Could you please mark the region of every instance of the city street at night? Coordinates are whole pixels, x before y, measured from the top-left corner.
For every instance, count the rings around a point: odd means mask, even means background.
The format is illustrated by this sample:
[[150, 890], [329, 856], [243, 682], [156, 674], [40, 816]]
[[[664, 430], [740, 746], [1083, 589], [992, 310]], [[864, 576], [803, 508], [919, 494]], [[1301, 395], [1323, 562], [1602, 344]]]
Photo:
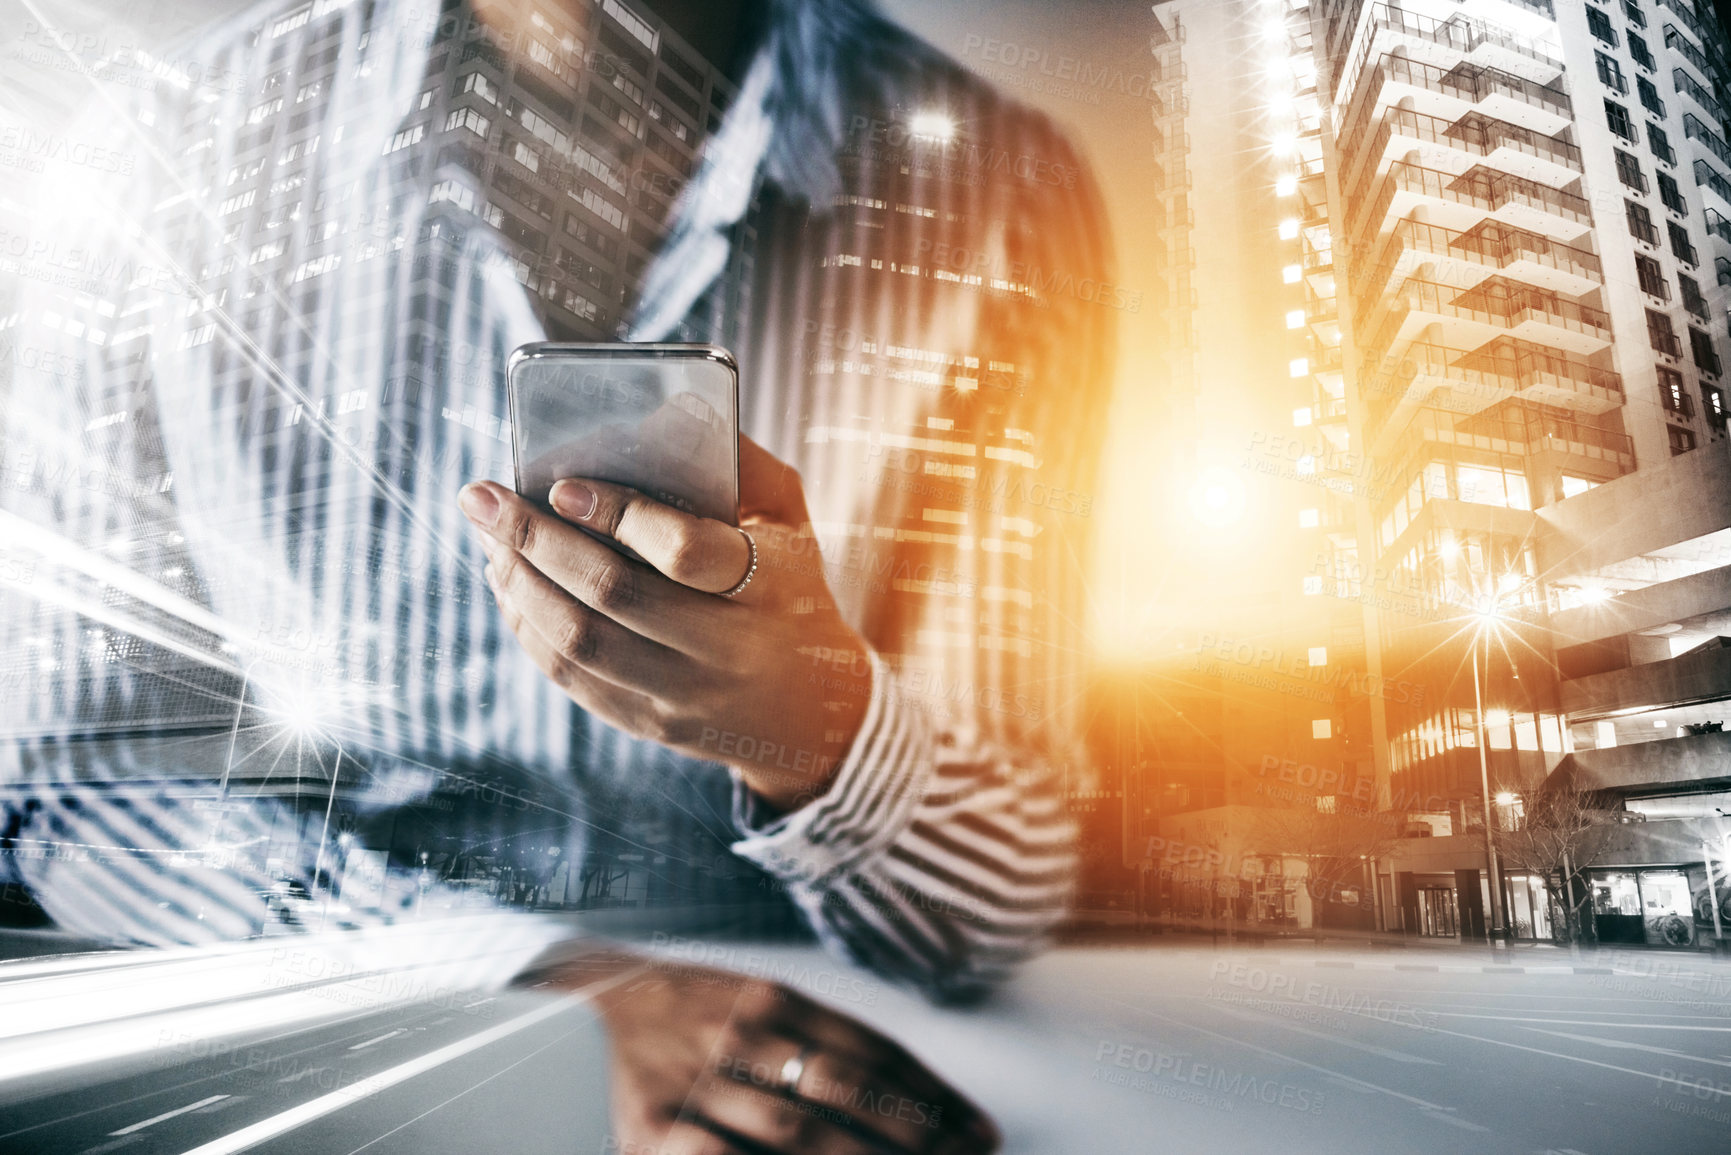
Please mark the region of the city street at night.
[[[1002, 995], [978, 1008], [940, 1013], [862, 973], [839, 972], [816, 951], [725, 948], [755, 974], [773, 974], [895, 1035], [995, 1116], [1011, 1152], [1442, 1152], [1604, 1154], [1719, 1152], [1731, 1110], [1731, 968], [1697, 956], [1521, 950], [1511, 967], [1491, 965], [1486, 951], [1319, 947], [1297, 941], [1259, 948], [1196, 945], [1168, 937], [1146, 945], [1061, 948], [1036, 962]], [[457, 997], [328, 1016], [246, 1036], [203, 1035], [166, 1025], [149, 1053], [14, 1085], [0, 1114], [0, 1151], [64, 1155], [313, 1151], [341, 1153], [609, 1152], [605, 1036], [579, 1002], [517, 992]], [[60, 970], [0, 982], [8, 1003], [26, 983], [46, 992], [84, 963], [67, 956], [35, 964]]]

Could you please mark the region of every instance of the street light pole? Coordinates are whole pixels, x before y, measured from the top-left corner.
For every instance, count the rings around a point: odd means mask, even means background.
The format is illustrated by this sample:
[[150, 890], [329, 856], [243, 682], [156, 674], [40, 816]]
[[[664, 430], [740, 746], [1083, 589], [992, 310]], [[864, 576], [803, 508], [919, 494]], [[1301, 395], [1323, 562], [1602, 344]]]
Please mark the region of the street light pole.
[[1493, 953], [1504, 940], [1505, 932], [1502, 905], [1502, 884], [1499, 861], [1494, 842], [1494, 829], [1492, 822], [1491, 797], [1488, 778], [1488, 746], [1483, 707], [1479, 668], [1479, 654], [1482, 631], [1475, 633], [1472, 652], [1473, 682], [1475, 701], [1476, 740], [1481, 781], [1481, 790], [1488, 871], [1491, 927], [1488, 935]]
[[[338, 775], [344, 747], [338, 742], [336, 750], [336, 757], [331, 774], [330, 786], [313, 877], [313, 884], [315, 888], [319, 887], [328, 839], [328, 826], [333, 807]], [[326, 885], [324, 889], [323, 901], [321, 905], [321, 931], [328, 912], [333, 887]]]

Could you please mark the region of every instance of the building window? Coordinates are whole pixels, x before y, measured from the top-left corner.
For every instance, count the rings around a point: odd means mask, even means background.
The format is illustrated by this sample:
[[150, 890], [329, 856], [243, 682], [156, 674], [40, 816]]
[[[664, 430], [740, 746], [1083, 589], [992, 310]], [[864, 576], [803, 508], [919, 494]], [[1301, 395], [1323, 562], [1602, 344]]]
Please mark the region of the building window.
[[499, 88], [484, 75], [478, 72], [466, 74], [461, 81], [460, 93], [465, 94], [472, 93], [491, 104], [498, 104]]
[[1656, 62], [1650, 51], [1642, 38], [1631, 33], [1628, 36], [1628, 43], [1630, 54], [1638, 65], [1650, 71], [1655, 70]]
[[1607, 15], [1595, 9], [1589, 8], [1587, 14], [1589, 28], [1596, 39], [1609, 46], [1615, 47], [1618, 42], [1616, 33]]
[[1614, 150], [1616, 166], [1620, 180], [1628, 187], [1639, 193], [1647, 193], [1647, 183], [1637, 158], [1631, 154], [1620, 150]]
[[1645, 312], [1651, 347], [1655, 350], [1670, 357], [1678, 357], [1681, 353], [1681, 347], [1670, 318], [1667, 314], [1648, 309]]
[[1649, 112], [1658, 117], [1664, 117], [1666, 113], [1664, 102], [1660, 97], [1656, 88], [1646, 77], [1636, 77], [1636, 84], [1637, 93], [1642, 104]]
[[383, 154], [387, 155], [415, 145], [423, 139], [426, 125], [418, 124], [396, 133], [383, 149]]
[[1620, 94], [1628, 93], [1628, 86], [1617, 61], [1602, 52], [1595, 52], [1597, 74], [1602, 84]]
[[1677, 277], [1684, 307], [1704, 323], [1709, 319], [1708, 305], [1697, 281], [1687, 274], [1679, 273]]
[[1658, 233], [1651, 216], [1645, 206], [1632, 201], [1626, 201], [1626, 218], [1630, 232], [1638, 240], [1655, 247], [1658, 243]]
[[1638, 254], [1635, 258], [1639, 284], [1643, 292], [1662, 301], [1669, 301], [1670, 297], [1669, 288], [1661, 266], [1657, 261], [1650, 257]]
[[476, 110], [471, 108], [464, 108], [451, 111], [444, 126], [446, 131], [466, 129], [485, 139], [490, 128], [490, 121]]
[[1647, 28], [1647, 21], [1641, 8], [1634, 0], [1623, 0], [1623, 6], [1626, 16], [1630, 23], [1636, 27]]
[[1670, 145], [1666, 133], [1656, 125], [1648, 123], [1647, 128], [1649, 147], [1655, 157], [1667, 165], [1675, 164], [1676, 158], [1675, 152]]
[[1723, 390], [1716, 386], [1703, 384], [1701, 388], [1705, 418], [1712, 427], [1722, 430], [1725, 429], [1727, 416]]
[[1674, 456], [1691, 451], [1695, 448], [1696, 440], [1693, 431], [1667, 425], [1671, 452]]
[[1626, 109], [1613, 101], [1605, 100], [1604, 105], [1608, 125], [1615, 134], [1626, 141], [1635, 142], [1638, 138], [1634, 125]]
[[1686, 417], [1693, 417], [1693, 406], [1690, 398], [1685, 389], [1685, 382], [1680, 372], [1660, 366], [1657, 371], [1662, 404], [1666, 411]]
[[1667, 230], [1671, 249], [1679, 260], [1691, 266], [1699, 264], [1696, 251], [1689, 239], [1686, 229], [1674, 221], [1667, 221]]
[[1657, 173], [1657, 181], [1660, 197], [1668, 210], [1680, 215], [1687, 215], [1687, 206], [1680, 193], [1679, 186], [1671, 177], [1663, 173]]
[[1696, 365], [1703, 374], [1718, 377], [1721, 371], [1721, 364], [1710, 337], [1705, 331], [1690, 327], [1689, 332], [1692, 356]]

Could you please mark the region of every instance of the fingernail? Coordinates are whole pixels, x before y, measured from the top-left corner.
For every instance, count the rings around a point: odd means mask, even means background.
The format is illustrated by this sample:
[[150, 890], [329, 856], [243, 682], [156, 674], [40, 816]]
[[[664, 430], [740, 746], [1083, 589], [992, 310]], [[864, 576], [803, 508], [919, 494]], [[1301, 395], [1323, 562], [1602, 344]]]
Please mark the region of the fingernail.
[[496, 521], [500, 507], [499, 499], [489, 488], [478, 483], [472, 483], [463, 487], [459, 494], [459, 504], [467, 516], [478, 525], [489, 527]]
[[596, 504], [596, 494], [592, 489], [580, 483], [569, 480], [560, 480], [551, 491], [551, 502], [556, 511], [567, 518], [584, 519], [593, 514]]

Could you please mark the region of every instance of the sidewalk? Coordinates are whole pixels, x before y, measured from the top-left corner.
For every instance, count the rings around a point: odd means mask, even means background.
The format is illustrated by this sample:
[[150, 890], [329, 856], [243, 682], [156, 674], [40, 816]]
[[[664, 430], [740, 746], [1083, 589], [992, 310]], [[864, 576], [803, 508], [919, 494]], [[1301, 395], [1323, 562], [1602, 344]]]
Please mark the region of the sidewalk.
[[[1255, 924], [1223, 924], [1215, 928], [1203, 923], [1140, 919], [1114, 912], [1093, 912], [1065, 926], [1055, 936], [1058, 944], [1081, 946], [1153, 946], [1164, 942], [1208, 942], [1217, 948], [1261, 950], [1301, 948], [1318, 953], [1358, 954], [1351, 960], [1317, 959], [1314, 965], [1414, 971], [1617, 974], [1683, 978], [1731, 976], [1731, 957], [1698, 948], [1677, 949], [1630, 944], [1585, 944], [1573, 947], [1551, 943], [1519, 942], [1495, 951], [1486, 942], [1424, 937], [1393, 932], [1340, 929], [1309, 930], [1260, 927]], [[1399, 954], [1386, 962], [1366, 960], [1365, 953]]]

